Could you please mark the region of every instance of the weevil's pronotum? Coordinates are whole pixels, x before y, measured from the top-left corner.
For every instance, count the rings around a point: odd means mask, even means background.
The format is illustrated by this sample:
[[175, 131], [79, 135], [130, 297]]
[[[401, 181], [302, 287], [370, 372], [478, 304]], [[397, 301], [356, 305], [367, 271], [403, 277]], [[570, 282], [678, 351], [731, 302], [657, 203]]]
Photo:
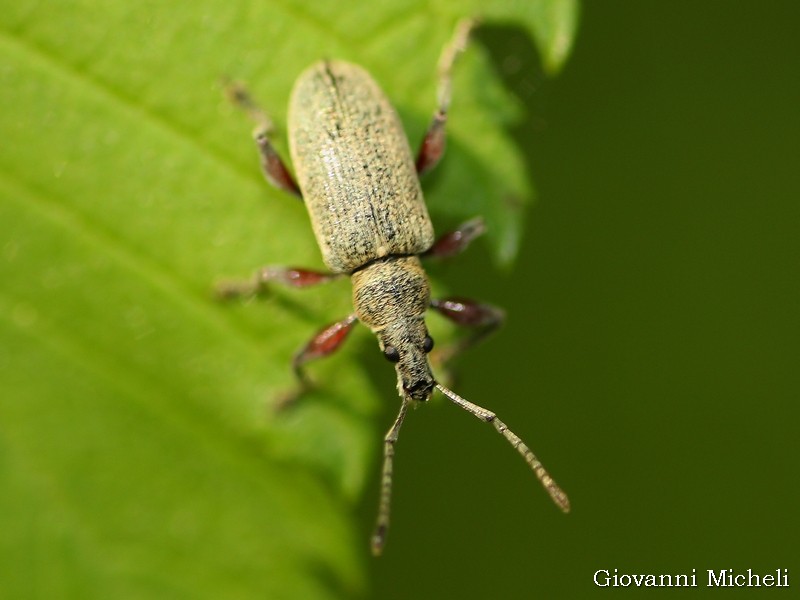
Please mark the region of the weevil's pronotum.
[[482, 221], [475, 219], [436, 240], [419, 184], [419, 175], [433, 167], [444, 154], [445, 126], [450, 99], [451, 70], [456, 57], [465, 48], [473, 21], [461, 21], [450, 44], [445, 47], [439, 63], [438, 107], [415, 161], [396, 112], [374, 80], [362, 68], [345, 62], [326, 60], [313, 65], [299, 76], [291, 95], [288, 122], [289, 141], [296, 182], [269, 141], [270, 123], [241, 87], [232, 86], [233, 98], [259, 122], [255, 134], [264, 173], [271, 184], [303, 198], [328, 273], [296, 268], [262, 267], [251, 282], [223, 284], [219, 292], [225, 297], [259, 293], [271, 282], [303, 288], [348, 275], [352, 280], [354, 313], [320, 330], [294, 357], [293, 366], [303, 390], [311, 385], [303, 367], [309, 361], [329, 355], [340, 347], [357, 320], [371, 328], [386, 359], [395, 364], [401, 401], [400, 412], [385, 437], [380, 503], [372, 546], [373, 554], [381, 554], [388, 530], [395, 442], [410, 403], [428, 401], [435, 387], [457, 405], [496, 428], [525, 459], [557, 505], [567, 513], [570, 501], [528, 447], [490, 411], [467, 401], [434, 379], [427, 356], [434, 346], [423, 317], [430, 307], [457, 324], [473, 328], [473, 334], [441, 354], [449, 358], [500, 325], [504, 313], [495, 307], [459, 298], [431, 299], [429, 283], [419, 257], [448, 257], [461, 251], [484, 230]]

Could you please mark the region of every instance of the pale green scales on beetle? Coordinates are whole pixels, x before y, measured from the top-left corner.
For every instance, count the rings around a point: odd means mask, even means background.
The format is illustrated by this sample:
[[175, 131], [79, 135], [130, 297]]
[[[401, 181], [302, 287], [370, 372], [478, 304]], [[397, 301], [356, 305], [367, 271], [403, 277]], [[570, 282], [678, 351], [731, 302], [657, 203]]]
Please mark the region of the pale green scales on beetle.
[[423, 197], [411, 150], [399, 118], [383, 92], [365, 70], [355, 65], [339, 61], [326, 61], [315, 64], [299, 76], [291, 95], [288, 120], [290, 151], [297, 178], [325, 264], [333, 273], [349, 273], [370, 261], [390, 255], [418, 255], [428, 250], [434, 242], [434, 232]]
[[354, 314], [321, 329], [294, 357], [293, 366], [300, 385], [290, 399], [294, 399], [312, 386], [303, 366], [311, 360], [327, 356], [339, 348], [356, 322], [361, 321], [373, 331], [386, 358], [395, 365], [402, 404], [398, 415], [385, 437], [379, 513], [371, 550], [380, 555], [388, 533], [394, 449], [409, 403], [428, 401], [435, 387], [457, 405], [496, 428], [525, 459], [556, 504], [568, 513], [570, 501], [529, 448], [490, 411], [467, 401], [435, 380], [427, 357], [434, 345], [424, 321], [427, 310], [432, 308], [455, 323], [474, 328], [473, 335], [441, 352], [441, 363], [486, 336], [503, 322], [503, 312], [492, 306], [458, 298], [432, 299], [428, 280], [419, 256], [448, 257], [461, 251], [483, 231], [483, 222], [475, 219], [436, 240], [419, 183], [419, 175], [432, 168], [442, 156], [445, 144], [445, 129], [451, 89], [450, 71], [457, 55], [464, 50], [473, 21], [465, 20], [458, 25], [453, 40], [443, 51], [440, 62], [438, 107], [415, 161], [401, 123], [392, 105], [370, 75], [358, 66], [339, 61], [324, 61], [314, 64], [299, 76], [291, 95], [288, 123], [289, 142], [297, 183], [269, 141], [270, 123], [241, 87], [232, 89], [234, 98], [260, 122], [255, 137], [260, 152], [263, 172], [270, 183], [303, 199], [329, 274], [300, 268], [270, 267], [261, 268], [250, 283], [224, 285], [219, 292], [226, 297], [263, 292], [271, 281], [301, 288], [349, 275], [352, 281]]

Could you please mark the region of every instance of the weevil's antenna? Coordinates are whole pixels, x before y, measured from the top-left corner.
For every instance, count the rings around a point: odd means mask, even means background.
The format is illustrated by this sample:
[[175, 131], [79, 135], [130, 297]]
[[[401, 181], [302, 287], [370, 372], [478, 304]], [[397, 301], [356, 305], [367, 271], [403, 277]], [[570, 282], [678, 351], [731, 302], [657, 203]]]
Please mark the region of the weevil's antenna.
[[494, 413], [470, 402], [440, 384], [436, 382], [436, 387], [453, 402], [483, 421], [492, 423], [497, 431], [504, 436], [515, 449], [520, 453], [536, 475], [552, 499], [563, 512], [570, 512], [570, 503], [566, 494], [552, 478], [534, 454], [523, 442], [518, 436], [508, 429], [506, 425], [498, 419]]
[[398, 438], [399, 432], [405, 417], [410, 400], [407, 396], [403, 398], [402, 404], [398, 415], [394, 423], [385, 436], [384, 449], [384, 461], [382, 473], [379, 509], [375, 528], [371, 543], [372, 554], [377, 557], [382, 553], [389, 527], [393, 469], [394, 446]]

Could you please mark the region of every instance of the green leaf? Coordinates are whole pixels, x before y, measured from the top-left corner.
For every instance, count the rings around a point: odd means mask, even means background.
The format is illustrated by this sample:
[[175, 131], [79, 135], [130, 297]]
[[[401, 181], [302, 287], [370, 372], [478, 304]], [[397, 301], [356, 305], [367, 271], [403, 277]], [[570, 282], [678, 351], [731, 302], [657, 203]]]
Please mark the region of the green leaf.
[[[288, 359], [316, 328], [351, 311], [346, 280], [307, 295], [279, 289], [262, 304], [219, 305], [210, 296], [213, 283], [224, 277], [245, 277], [262, 264], [322, 265], [302, 205], [263, 184], [244, 118], [224, 102], [218, 81], [225, 75], [242, 79], [281, 125], [292, 80], [308, 64], [326, 55], [351, 59], [368, 67], [398, 105], [413, 141], [421, 138], [434, 106], [436, 61], [463, 4], [406, 2], [344, 6], [339, 2], [250, 2], [201, 0], [185, 7], [163, 2], [73, 2], [13, 3], [0, 14], [0, 278], [0, 578], [4, 597], [81, 598], [321, 598], [362, 593], [367, 540], [355, 530], [351, 508], [375, 462], [381, 436], [372, 419], [379, 401], [393, 398], [391, 385], [376, 391], [355, 355], [375, 348], [365, 331], [355, 336], [338, 358], [312, 368], [321, 390], [282, 415], [270, 411], [270, 399], [292, 384]], [[494, 247], [505, 260], [514, 254], [520, 224], [501, 199], [530, 195], [521, 160], [504, 129], [517, 110], [494, 74], [483, 49], [474, 45], [458, 66], [448, 160], [432, 179], [431, 212], [449, 223], [483, 212], [494, 226]], [[574, 2], [488, 3], [486, 16], [515, 20], [544, 43], [544, 60], [552, 69], [563, 61], [574, 26]]]

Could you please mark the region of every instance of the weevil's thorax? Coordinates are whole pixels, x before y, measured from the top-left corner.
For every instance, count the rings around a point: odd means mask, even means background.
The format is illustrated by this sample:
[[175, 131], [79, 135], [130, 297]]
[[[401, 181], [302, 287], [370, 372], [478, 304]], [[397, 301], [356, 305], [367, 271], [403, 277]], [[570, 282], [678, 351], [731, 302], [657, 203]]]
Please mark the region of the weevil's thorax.
[[426, 274], [417, 257], [389, 257], [370, 264], [352, 275], [354, 308], [358, 318], [374, 332], [378, 338], [381, 350], [395, 363], [398, 380], [398, 391], [403, 396], [408, 396], [415, 400], [423, 401], [429, 398], [435, 384], [427, 358], [426, 348], [427, 328], [423, 319], [430, 304], [430, 288]]

